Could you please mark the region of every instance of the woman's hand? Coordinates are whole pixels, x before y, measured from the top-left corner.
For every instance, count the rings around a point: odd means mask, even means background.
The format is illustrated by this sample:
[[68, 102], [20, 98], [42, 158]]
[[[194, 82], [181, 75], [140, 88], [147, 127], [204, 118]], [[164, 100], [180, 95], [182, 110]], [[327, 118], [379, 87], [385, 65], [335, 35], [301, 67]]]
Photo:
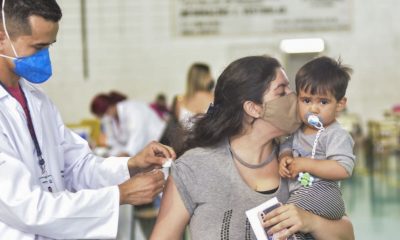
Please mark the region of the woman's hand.
[[270, 235], [277, 233], [276, 239], [285, 239], [297, 232], [310, 233], [316, 239], [331, 239], [354, 240], [354, 230], [350, 220], [346, 215], [339, 220], [329, 220], [313, 214], [295, 206], [294, 204], [286, 204], [270, 212], [264, 216], [263, 227], [269, 227], [268, 234]]
[[299, 232], [308, 233], [312, 231], [313, 221], [313, 217], [314, 215], [292, 204], [286, 204], [270, 212], [264, 216], [263, 227], [269, 227], [268, 234], [271, 235], [277, 233], [278, 239], [285, 239], [294, 233]]

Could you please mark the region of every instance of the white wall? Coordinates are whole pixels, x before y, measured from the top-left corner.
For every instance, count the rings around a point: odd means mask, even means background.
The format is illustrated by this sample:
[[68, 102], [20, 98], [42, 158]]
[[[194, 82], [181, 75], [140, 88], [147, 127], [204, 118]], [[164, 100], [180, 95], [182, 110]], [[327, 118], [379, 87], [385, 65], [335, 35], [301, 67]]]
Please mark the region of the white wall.
[[76, 122], [85, 117], [91, 117], [89, 110], [90, 99], [98, 92], [113, 89], [126, 93], [133, 98], [149, 101], [159, 92], [165, 92], [169, 98], [184, 90], [186, 71], [193, 61], [203, 61], [211, 64], [215, 79], [227, 64], [234, 59], [251, 54], [269, 54], [285, 60], [278, 48], [280, 40], [286, 38], [321, 37], [325, 40], [328, 47], [325, 54], [332, 57], [341, 57], [344, 63], [354, 67], [354, 73], [348, 89], [349, 111], [361, 114], [364, 122], [368, 119], [381, 117], [383, 110], [389, 108], [395, 103], [399, 103], [400, 69], [397, 65], [400, 59], [400, 1], [393, 0], [379, 1], [354, 0], [352, 29], [347, 31], [332, 31], [270, 34], [254, 36], [185, 38], [173, 36], [171, 26], [171, 0], [120, 0], [116, 1], [96, 0], [86, 0], [87, 4], [89, 55], [89, 78], [83, 78], [80, 16], [80, 0], [59, 0], [64, 15], [60, 25], [60, 30], [57, 41], [51, 51], [55, 76], [43, 87], [58, 106], [66, 122]]

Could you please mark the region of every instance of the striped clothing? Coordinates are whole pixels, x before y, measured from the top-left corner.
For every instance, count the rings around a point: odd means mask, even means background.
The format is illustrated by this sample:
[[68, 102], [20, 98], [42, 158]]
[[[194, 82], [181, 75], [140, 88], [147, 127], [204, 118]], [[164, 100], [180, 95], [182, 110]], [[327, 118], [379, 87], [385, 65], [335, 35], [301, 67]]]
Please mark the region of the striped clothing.
[[[287, 203], [292, 203], [301, 208], [312, 213], [323, 217], [332, 220], [339, 220], [344, 216], [345, 212], [345, 206], [342, 197], [340, 189], [337, 183], [333, 181], [326, 181], [322, 180], [315, 183], [308, 187], [300, 187], [297, 191], [292, 192]], [[309, 234], [295, 233], [295, 239], [315, 239]]]

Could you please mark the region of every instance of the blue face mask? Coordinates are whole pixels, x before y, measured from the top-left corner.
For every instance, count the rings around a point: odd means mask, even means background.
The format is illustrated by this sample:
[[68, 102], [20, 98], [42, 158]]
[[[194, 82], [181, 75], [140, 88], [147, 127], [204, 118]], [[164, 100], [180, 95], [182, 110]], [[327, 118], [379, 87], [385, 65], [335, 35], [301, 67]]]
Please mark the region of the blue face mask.
[[3, 0], [2, 5], [2, 16], [3, 28], [11, 44], [12, 49], [14, 53], [15, 57], [13, 57], [1, 54], [0, 55], [2, 57], [13, 59], [15, 65], [14, 72], [21, 77], [32, 83], [42, 83], [49, 79], [52, 74], [52, 69], [49, 54], [48, 48], [45, 48], [29, 56], [23, 57], [19, 57], [12, 43], [8, 33], [6, 24], [5, 20], [6, 20], [5, 16], [4, 7], [5, 0]]
[[15, 58], [14, 61], [15, 66], [14, 71], [16, 74], [22, 77], [30, 82], [38, 84], [38, 83], [42, 83], [49, 79], [52, 74], [52, 69], [49, 54], [48, 48], [46, 48], [41, 50], [30, 56], [24, 57]]

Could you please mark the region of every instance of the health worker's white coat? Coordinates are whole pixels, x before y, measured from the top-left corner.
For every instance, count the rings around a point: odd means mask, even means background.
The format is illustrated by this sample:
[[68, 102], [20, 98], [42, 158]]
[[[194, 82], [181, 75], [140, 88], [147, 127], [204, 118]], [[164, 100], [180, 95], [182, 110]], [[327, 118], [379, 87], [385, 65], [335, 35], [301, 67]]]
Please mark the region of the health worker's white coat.
[[46, 162], [47, 170], [53, 177], [53, 193], [47, 192], [47, 186], [43, 186], [39, 180], [41, 174], [35, 148], [27, 126], [26, 116], [21, 106], [4, 88], [0, 87], [0, 239], [37, 240], [54, 239], [115, 238], [117, 231], [119, 208], [119, 191], [116, 185], [128, 179], [129, 173], [127, 166], [127, 158], [111, 158], [105, 159], [94, 156], [88, 146], [87, 142], [67, 128], [62, 121], [58, 111], [50, 100], [41, 90], [22, 79], [20, 84], [26, 96], [38, 141]]
[[110, 117], [106, 117], [101, 120], [103, 124], [107, 140], [107, 144], [111, 147], [110, 154], [113, 155], [118, 155], [122, 153], [127, 153], [131, 156], [135, 155], [149, 143], [152, 141], [158, 141], [160, 138], [166, 126], [166, 122], [159, 117], [149, 105], [138, 101], [130, 100], [120, 101], [116, 106], [119, 120], [118, 122], [114, 119]]

